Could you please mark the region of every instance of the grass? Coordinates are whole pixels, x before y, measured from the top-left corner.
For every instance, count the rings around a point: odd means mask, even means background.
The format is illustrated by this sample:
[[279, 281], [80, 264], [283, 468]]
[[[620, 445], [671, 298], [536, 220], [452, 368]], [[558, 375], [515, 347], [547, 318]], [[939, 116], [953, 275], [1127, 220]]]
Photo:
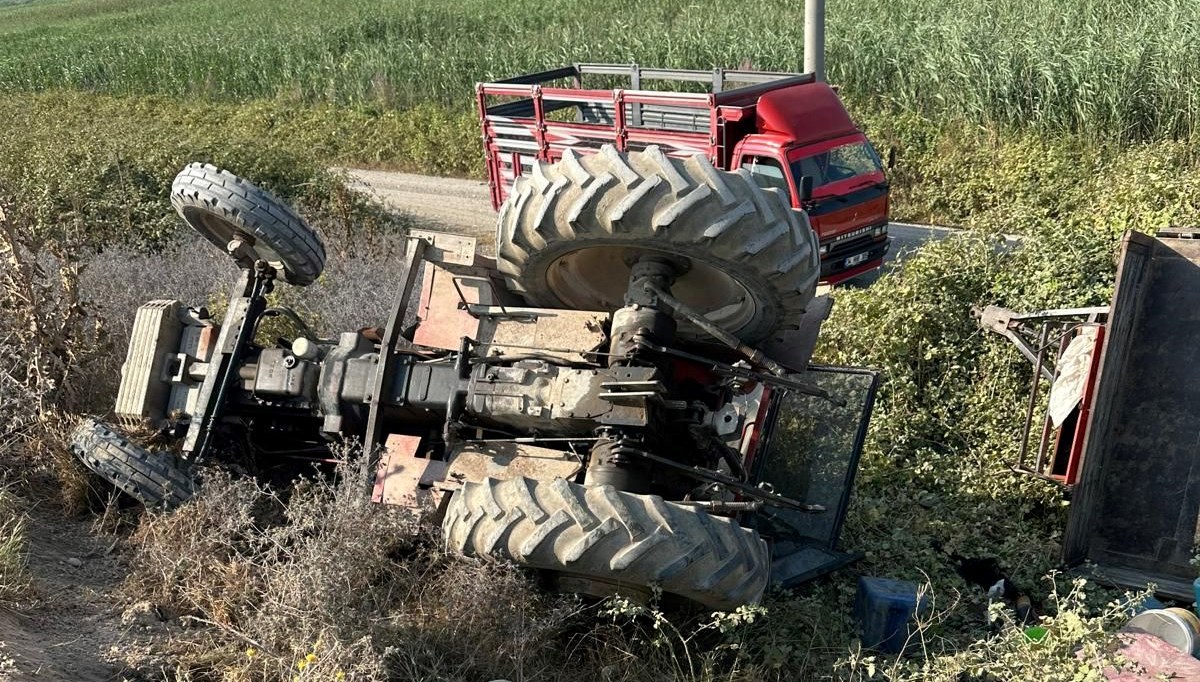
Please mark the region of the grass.
[[25, 518], [21, 508], [20, 500], [10, 491], [11, 485], [0, 485], [0, 606], [22, 595], [28, 585], [29, 577], [26, 567], [26, 559]]
[[[191, 161], [212, 161], [287, 197], [328, 213], [351, 201], [325, 165], [349, 162], [385, 162], [389, 165], [463, 174], [481, 158], [465, 150], [476, 143], [474, 124], [465, 117], [452, 117], [432, 108], [364, 115], [334, 107], [292, 108], [268, 101], [249, 104], [198, 104], [151, 96], [117, 97], [62, 92], [0, 96], [0, 117], [7, 122], [0, 130], [0, 196], [19, 206], [39, 232], [52, 233], [73, 243], [161, 245], [181, 224], [166, 200], [174, 174]], [[441, 153], [442, 144], [462, 150]]]
[[[771, 0], [750, 0], [734, 13], [718, 0], [667, 0], [651, 3], [622, 0], [586, 0], [432, 3], [403, 0], [296, 1], [247, 3], [230, 0], [61, 0], [0, 7], [0, 92], [69, 88], [114, 94], [152, 94], [235, 101], [281, 98], [285, 101], [390, 108], [437, 102], [464, 111], [477, 80], [510, 76], [574, 61], [611, 61], [700, 68], [749, 64], [762, 69], [797, 70], [802, 63], [802, 4]], [[893, 109], [977, 123], [992, 123], [1053, 133], [1082, 132], [1100, 139], [1124, 140], [1189, 136], [1197, 130], [1200, 92], [1200, 5], [1184, 0], [1113, 0], [1101, 3], [1068, 0], [1040, 3], [976, 0], [869, 0], [828, 5], [828, 61], [830, 78], [866, 110]]]
[[[296, 107], [273, 99], [242, 103], [186, 102], [163, 96], [117, 96], [61, 91], [0, 96], [0, 159], [0, 193], [29, 213], [39, 230], [53, 232], [76, 243], [162, 245], [181, 225], [165, 198], [174, 175], [188, 162], [210, 160], [318, 211], [343, 213], [349, 199], [325, 168], [330, 165], [362, 164], [455, 175], [477, 175], [482, 171], [476, 124], [471, 114], [454, 114], [432, 105], [376, 112], [326, 105]], [[896, 148], [898, 163], [891, 173], [893, 219], [1021, 233], [1050, 222], [1144, 229], [1200, 223], [1200, 148], [1188, 141], [1165, 140], [1105, 146], [1080, 135], [1047, 136], [1035, 131], [1008, 131], [962, 123], [932, 121], [919, 115], [884, 112], [861, 117], [881, 149]]]
[[[473, 82], [579, 59], [606, 59], [689, 66], [750, 63], [761, 68], [794, 68], [801, 58], [798, 7], [760, 0], [744, 13], [720, 12], [710, 1], [629, 4], [617, 12], [593, 2], [436, 4], [350, 0], [335, 5], [307, 0], [282, 5], [211, 0], [165, 2], [56, 0], [0, 8], [0, 114], [0, 191], [36, 208], [41, 225], [86, 232], [89, 241], [154, 241], [179, 225], [161, 198], [178, 168], [192, 160], [214, 161], [295, 199], [332, 195], [325, 167], [344, 164], [479, 178], [483, 172], [478, 127], [469, 103]], [[1021, 233], [1047, 221], [1147, 228], [1200, 223], [1200, 156], [1194, 132], [1200, 52], [1182, 50], [1200, 23], [1200, 4], [1108, 2], [1101, 18], [1095, 4], [1065, 0], [1029, 8], [1010, 1], [955, 0], [932, 10], [913, 0], [830, 5], [830, 70], [880, 150], [897, 150], [899, 162], [891, 174], [894, 219]]]
[[[295, 198], [330, 194], [323, 166], [354, 165], [479, 178], [483, 170], [477, 123], [470, 106], [472, 83], [578, 59], [611, 60], [698, 67], [722, 64], [791, 69], [801, 62], [799, 5], [757, 0], [742, 13], [721, 12], [713, 0], [620, 5], [582, 0], [547, 3], [437, 3], [298, 0], [287, 5], [210, 0], [164, 2], [59, 0], [0, 7], [0, 114], [0, 188], [19, 201], [35, 203], [43, 225], [86, 227], [90, 238], [159, 236], [178, 224], [160, 199], [178, 167], [191, 160], [211, 160]], [[897, 150], [900, 164], [892, 171], [893, 218], [1021, 233], [1046, 220], [1144, 228], [1200, 223], [1200, 155], [1195, 137], [1200, 52], [1188, 49], [1200, 25], [1200, 4], [1160, 0], [1144, 3], [1062, 1], [1029, 7], [1020, 3], [947, 0], [941, 7], [903, 0], [830, 5], [829, 69], [879, 148]]]

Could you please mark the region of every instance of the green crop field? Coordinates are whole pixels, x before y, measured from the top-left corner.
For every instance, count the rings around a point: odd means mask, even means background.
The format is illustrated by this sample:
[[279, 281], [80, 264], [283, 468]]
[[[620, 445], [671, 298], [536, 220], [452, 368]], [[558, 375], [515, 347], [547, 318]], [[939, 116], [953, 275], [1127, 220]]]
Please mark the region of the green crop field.
[[[464, 0], [452, 3], [379, 0], [242, 2], [238, 0], [49, 0], [0, 9], [0, 90], [12, 92], [65, 87], [120, 94], [147, 93], [240, 100], [277, 97], [355, 105], [403, 106], [426, 101], [463, 104], [476, 80], [513, 75], [573, 61], [635, 61], [646, 65], [702, 68], [748, 64], [770, 70], [797, 70], [802, 63], [802, 2], [750, 0], [733, 5], [716, 0], [560, 0], [556, 2]], [[1058, 131], [1079, 131], [1122, 140], [1188, 135], [1196, 130], [1200, 103], [1200, 4], [1186, 0], [1021, 2], [1017, 0], [833, 0], [828, 9], [828, 60], [830, 79], [856, 100], [928, 114]]]

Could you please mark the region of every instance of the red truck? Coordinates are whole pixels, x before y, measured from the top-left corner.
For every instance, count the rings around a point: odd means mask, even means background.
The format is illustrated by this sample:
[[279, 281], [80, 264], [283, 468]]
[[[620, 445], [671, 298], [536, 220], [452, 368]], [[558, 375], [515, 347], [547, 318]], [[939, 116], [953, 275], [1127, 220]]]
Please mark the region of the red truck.
[[[596, 151], [606, 143], [631, 152], [656, 144], [671, 156], [686, 157], [702, 153], [720, 170], [747, 169], [761, 186], [781, 189], [791, 199], [792, 208], [805, 211], [820, 243], [822, 281], [833, 285], [880, 267], [891, 242], [888, 235], [889, 188], [883, 165], [867, 137], [853, 122], [834, 89], [811, 74], [716, 69], [709, 71], [641, 68], [635, 65], [579, 64], [476, 86], [493, 207], [499, 209], [515, 176], [530, 172], [534, 161], [556, 162], [567, 148], [580, 152]], [[644, 90], [646, 81], [671, 82], [673, 90]]]

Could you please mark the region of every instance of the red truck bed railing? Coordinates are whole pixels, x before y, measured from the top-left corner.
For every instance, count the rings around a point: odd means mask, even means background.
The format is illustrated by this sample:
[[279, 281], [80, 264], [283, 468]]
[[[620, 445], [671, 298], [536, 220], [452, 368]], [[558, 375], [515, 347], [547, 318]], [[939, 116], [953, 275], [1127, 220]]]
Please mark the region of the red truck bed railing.
[[[704, 153], [717, 167], [726, 167], [731, 147], [755, 122], [742, 120], [745, 108], [753, 105], [763, 93], [814, 81], [814, 75], [718, 69], [710, 71], [641, 68], [636, 65], [580, 64], [476, 86], [493, 207], [499, 208], [514, 178], [530, 170], [535, 160], [550, 162], [558, 161], [566, 149], [589, 149], [612, 143], [619, 150], [638, 150], [656, 144], [671, 156], [685, 157]], [[644, 81], [706, 84], [708, 92], [642, 90]], [[629, 88], [590, 89], [582, 87], [584, 76], [628, 78]], [[566, 81], [573, 87], [553, 87], [545, 84]], [[730, 130], [736, 126], [749, 127], [744, 131]]]

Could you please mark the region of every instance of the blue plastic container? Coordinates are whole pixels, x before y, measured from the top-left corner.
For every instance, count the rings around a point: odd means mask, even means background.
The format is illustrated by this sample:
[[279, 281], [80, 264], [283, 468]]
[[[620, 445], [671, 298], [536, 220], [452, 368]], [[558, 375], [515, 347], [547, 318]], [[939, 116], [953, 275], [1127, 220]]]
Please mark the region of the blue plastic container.
[[1138, 607], [1137, 613], [1139, 613], [1150, 610], [1159, 610], [1168, 608], [1164, 603], [1152, 596], [1145, 598]]
[[860, 636], [864, 646], [886, 653], [898, 653], [902, 651], [912, 632], [914, 616], [922, 613], [929, 607], [925, 595], [918, 599], [918, 588], [913, 582], [871, 577], [859, 577], [854, 616], [860, 625]]
[[1193, 609], [1199, 616], [1200, 614], [1200, 576], [1194, 580], [1193, 585], [1193, 589], [1195, 597], [1195, 601]]

